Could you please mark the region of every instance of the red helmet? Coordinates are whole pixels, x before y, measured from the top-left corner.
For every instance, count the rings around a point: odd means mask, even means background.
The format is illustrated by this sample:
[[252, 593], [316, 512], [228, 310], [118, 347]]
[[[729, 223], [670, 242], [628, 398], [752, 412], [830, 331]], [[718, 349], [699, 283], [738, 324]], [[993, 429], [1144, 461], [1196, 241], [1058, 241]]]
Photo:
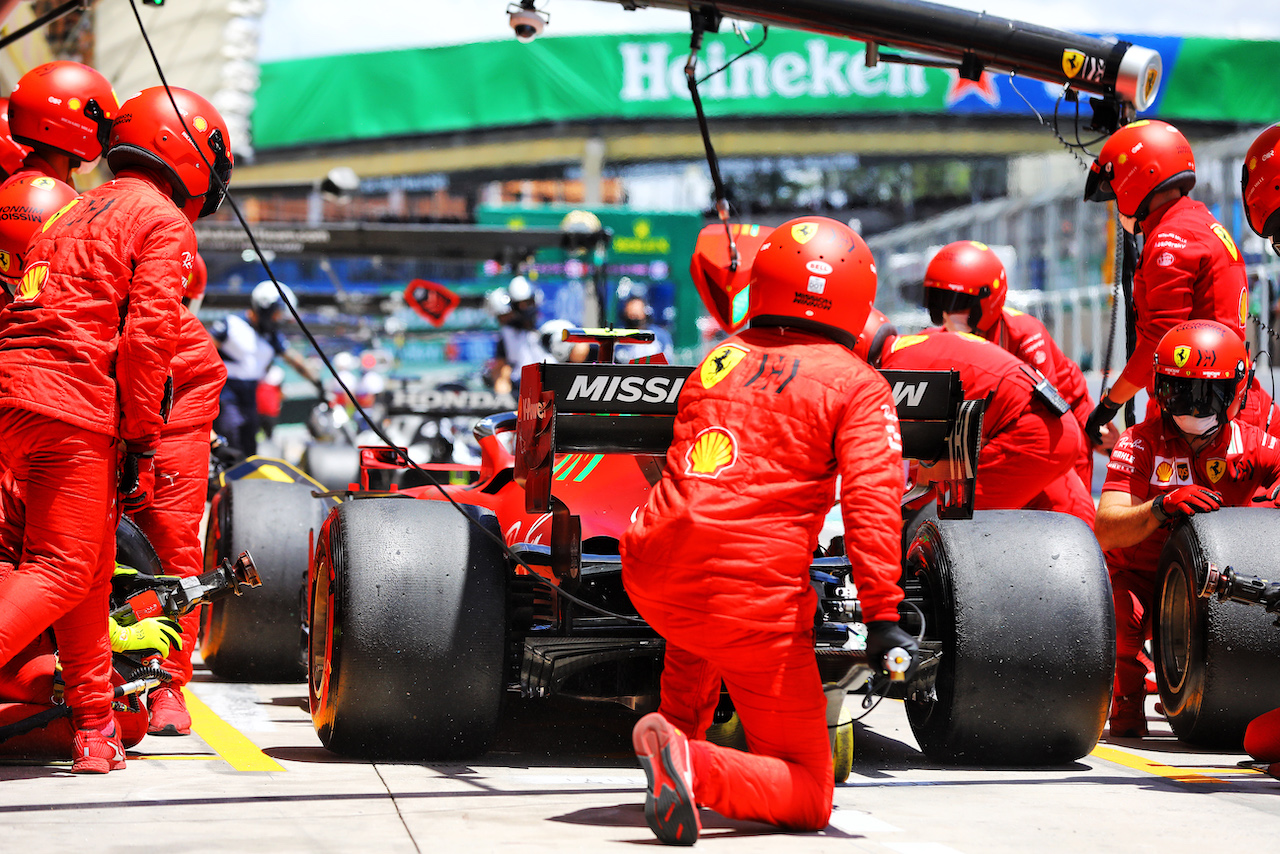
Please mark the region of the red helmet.
[[962, 311], [968, 306], [970, 313], [969, 325], [973, 331], [984, 331], [993, 327], [1001, 314], [1008, 288], [1006, 271], [998, 256], [985, 244], [974, 241], [957, 241], [942, 248], [928, 265], [924, 279], [925, 301], [933, 323], [941, 325], [943, 313]]
[[756, 254], [749, 285], [749, 313], [751, 326], [790, 326], [808, 329], [834, 339], [852, 349], [874, 301], [876, 286], [876, 270], [871, 252], [863, 240], [847, 226], [835, 220], [818, 216], [808, 216], [791, 220], [777, 227]]
[[32, 237], [47, 219], [77, 197], [77, 191], [66, 183], [44, 175], [26, 175], [0, 190], [0, 275], [17, 278], [25, 267], [27, 247]]
[[1245, 156], [1241, 179], [1242, 195], [1246, 216], [1252, 229], [1262, 237], [1275, 241], [1280, 239], [1280, 124], [1275, 124], [1264, 130], [1252, 143]]
[[208, 276], [206, 264], [200, 254], [196, 252], [193, 263], [193, 268], [186, 280], [183, 297], [189, 302], [193, 301], [202, 297], [206, 289]]
[[192, 222], [217, 210], [225, 195], [225, 188], [230, 179], [233, 163], [227, 127], [221, 115], [208, 100], [186, 89], [151, 87], [132, 96], [121, 105], [119, 116], [112, 127], [106, 160], [114, 173], [133, 167], [157, 172], [169, 181], [174, 201]]
[[1157, 346], [1155, 357], [1154, 392], [1165, 415], [1217, 416], [1220, 425], [1237, 416], [1244, 403], [1250, 376], [1248, 351], [1240, 337], [1227, 326], [1211, 320], [1193, 320], [1178, 325], [1165, 334]]
[[114, 91], [105, 77], [92, 68], [77, 62], [62, 60], [41, 64], [22, 76], [10, 94], [9, 116], [11, 132], [15, 140], [29, 145], [44, 144], [82, 162], [91, 162], [102, 155], [118, 105]]
[[0, 98], [0, 170], [7, 175], [14, 173], [21, 165], [26, 156], [30, 153], [30, 149], [17, 143], [12, 138], [8, 118], [9, 98]]
[[1141, 120], [1122, 127], [1109, 138], [1091, 167], [1083, 197], [1087, 201], [1116, 201], [1119, 213], [1141, 220], [1148, 216], [1151, 197], [1159, 191], [1176, 188], [1184, 195], [1194, 187], [1196, 179], [1193, 152], [1185, 137], [1173, 126], [1159, 120]]
[[739, 258], [738, 268], [731, 269], [731, 256], [728, 233], [722, 223], [704, 226], [698, 236], [690, 266], [691, 275], [705, 308], [726, 333], [735, 333], [747, 323], [750, 291], [748, 287], [755, 255], [761, 245], [767, 241], [771, 232], [768, 227], [752, 224], [729, 226]]
[[871, 366], [878, 367], [885, 349], [892, 346], [892, 342], [899, 336], [898, 330], [881, 311], [872, 307], [854, 349], [855, 354], [859, 356]]

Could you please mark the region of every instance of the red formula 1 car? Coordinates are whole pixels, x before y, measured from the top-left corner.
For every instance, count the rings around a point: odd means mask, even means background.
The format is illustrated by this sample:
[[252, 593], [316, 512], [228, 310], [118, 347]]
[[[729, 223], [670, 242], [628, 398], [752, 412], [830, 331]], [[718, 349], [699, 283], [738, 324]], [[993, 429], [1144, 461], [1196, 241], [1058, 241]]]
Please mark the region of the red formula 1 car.
[[[485, 456], [478, 480], [471, 485], [390, 490], [391, 474], [403, 465], [393, 448], [364, 449], [360, 486], [328, 515], [317, 539], [308, 581], [310, 708], [325, 747], [347, 755], [442, 759], [480, 755], [495, 733], [505, 693], [617, 702], [641, 712], [656, 706], [663, 641], [637, 617], [622, 586], [617, 540], [660, 473], [680, 389], [691, 368], [660, 365], [541, 365], [525, 368], [518, 413], [495, 414], [475, 430]], [[1105, 722], [1114, 654], [1114, 629], [1105, 565], [1089, 529], [1072, 516], [1033, 512], [971, 513], [971, 499], [982, 403], [963, 400], [957, 374], [897, 372], [890, 385], [916, 390], [898, 401], [906, 451], [919, 459], [950, 459], [956, 479], [942, 491], [941, 519], [922, 524], [904, 562], [903, 585], [915, 610], [903, 622], [923, 635], [921, 668], [901, 689], [917, 739], [932, 758], [1027, 764], [1075, 759], [1091, 750]], [[845, 692], [870, 676], [855, 589], [849, 581], [849, 564], [838, 543], [815, 561], [811, 574], [820, 596], [816, 650], [830, 694], [832, 734], [852, 739], [852, 726], [839, 716]]]

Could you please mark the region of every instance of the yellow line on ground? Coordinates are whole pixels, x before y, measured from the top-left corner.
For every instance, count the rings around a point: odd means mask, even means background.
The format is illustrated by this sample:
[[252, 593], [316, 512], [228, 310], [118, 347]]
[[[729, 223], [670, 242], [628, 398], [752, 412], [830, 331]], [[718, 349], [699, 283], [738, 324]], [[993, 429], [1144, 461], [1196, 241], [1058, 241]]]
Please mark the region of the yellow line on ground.
[[149, 754], [145, 755], [129, 755], [127, 760], [153, 760], [176, 761], [224, 761], [221, 756], [213, 755], [198, 755], [194, 756], [188, 755], [160, 754]]
[[188, 710], [192, 718], [192, 730], [197, 734], [224, 760], [238, 771], [253, 771], [284, 772], [285, 768], [265, 754], [245, 736], [218, 716], [191, 691], [183, 687]]
[[1224, 783], [1229, 781], [1211, 775], [1206, 771], [1235, 775], [1255, 775], [1259, 773], [1256, 769], [1223, 766], [1209, 769], [1168, 766], [1128, 752], [1109, 747], [1097, 746], [1089, 755], [1137, 770], [1179, 782], [1206, 783]]

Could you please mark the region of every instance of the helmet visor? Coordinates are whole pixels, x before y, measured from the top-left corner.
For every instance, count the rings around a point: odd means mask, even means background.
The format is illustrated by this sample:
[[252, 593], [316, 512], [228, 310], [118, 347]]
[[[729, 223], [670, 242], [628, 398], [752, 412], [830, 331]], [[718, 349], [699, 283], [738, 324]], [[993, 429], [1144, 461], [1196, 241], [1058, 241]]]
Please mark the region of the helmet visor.
[[925, 303], [932, 322], [936, 325], [941, 325], [943, 321], [943, 315], [962, 312], [970, 312], [979, 306], [979, 298], [969, 294], [931, 287], [925, 287]]
[[205, 194], [205, 202], [197, 218], [208, 216], [217, 211], [225, 197], [232, 172], [232, 162], [221, 131], [215, 128], [208, 138], [209, 147], [215, 156], [208, 188]]
[[1105, 168], [1096, 159], [1091, 166], [1087, 177], [1083, 200], [1101, 202], [1110, 201], [1116, 198], [1111, 182], [1113, 172], [1109, 163]]
[[110, 135], [113, 122], [105, 113], [95, 99], [90, 98], [85, 105], [83, 112], [84, 116], [94, 122], [96, 129], [96, 138], [103, 153], [107, 150], [110, 140]]
[[1220, 416], [1226, 412], [1235, 398], [1237, 379], [1209, 379], [1178, 377], [1157, 374], [1155, 378], [1154, 391], [1162, 412], [1170, 416]]

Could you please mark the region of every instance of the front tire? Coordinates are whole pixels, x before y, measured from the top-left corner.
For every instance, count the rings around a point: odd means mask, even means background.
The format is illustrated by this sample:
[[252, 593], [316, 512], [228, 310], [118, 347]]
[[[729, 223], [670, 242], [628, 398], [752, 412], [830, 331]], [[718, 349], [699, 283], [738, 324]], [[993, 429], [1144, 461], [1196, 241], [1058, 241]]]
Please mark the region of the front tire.
[[487, 531], [500, 535], [496, 519], [487, 509], [467, 508], [470, 519], [445, 502], [407, 499], [363, 499], [344, 503], [332, 512], [313, 567], [310, 596], [310, 705], [314, 726], [324, 746], [337, 753], [357, 757], [437, 760], [473, 757], [484, 753], [495, 734], [505, 685], [506, 602], [505, 597], [506, 564], [499, 546], [474, 527], [472, 518]]

